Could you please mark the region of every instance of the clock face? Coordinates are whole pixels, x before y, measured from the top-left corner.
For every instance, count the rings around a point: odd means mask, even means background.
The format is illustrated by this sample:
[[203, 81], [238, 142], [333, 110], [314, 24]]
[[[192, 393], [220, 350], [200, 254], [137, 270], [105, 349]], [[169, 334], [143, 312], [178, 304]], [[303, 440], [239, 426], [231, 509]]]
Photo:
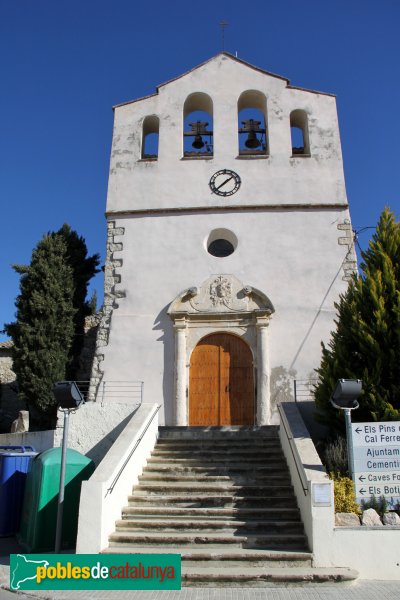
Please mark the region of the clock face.
[[220, 196], [228, 196], [232, 195], [237, 192], [241, 184], [241, 180], [238, 174], [231, 170], [227, 169], [223, 169], [215, 173], [211, 178], [209, 182], [209, 185], [212, 192]]

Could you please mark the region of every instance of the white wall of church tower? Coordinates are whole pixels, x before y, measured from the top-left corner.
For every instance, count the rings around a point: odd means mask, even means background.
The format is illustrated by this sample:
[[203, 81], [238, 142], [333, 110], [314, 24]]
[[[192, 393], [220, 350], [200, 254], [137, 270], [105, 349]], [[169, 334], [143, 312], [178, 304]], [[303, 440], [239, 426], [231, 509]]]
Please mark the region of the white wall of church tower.
[[[272, 303], [275, 311], [268, 320], [268, 383], [272, 407], [291, 378], [307, 379], [320, 362], [320, 340], [327, 340], [333, 326], [334, 302], [345, 289], [349, 273], [355, 266], [343, 171], [335, 98], [330, 95], [291, 87], [286, 79], [267, 73], [222, 52], [199, 67], [159, 87], [154, 95], [116, 107], [107, 204], [107, 218], [121, 234], [121, 245], [111, 248], [110, 255], [117, 265], [110, 287], [121, 296], [109, 312], [110, 322], [107, 336], [98, 342], [99, 370], [105, 380], [143, 380], [146, 399], [164, 404], [163, 420], [171, 425], [177, 417], [174, 399], [176, 383], [174, 322], [166, 311], [182, 290], [200, 286], [212, 275], [229, 274], [264, 293]], [[213, 121], [213, 156], [185, 157], [183, 153], [183, 110], [188, 96], [198, 93], [206, 94], [212, 101]], [[267, 154], [238, 155], [238, 99], [249, 89], [265, 96], [267, 139]], [[292, 155], [290, 120], [294, 110], [307, 115], [308, 155]], [[210, 190], [209, 180], [220, 169], [229, 169], [240, 175], [241, 187], [232, 196], [218, 196]], [[229, 230], [236, 241], [233, 254], [222, 258], [211, 255], [206, 247], [214, 230]], [[145, 127], [159, 127], [157, 160], [143, 158], [142, 145], [143, 122], [150, 116], [158, 118], [146, 121]], [[248, 338], [253, 351], [257, 353], [256, 332], [233, 320], [217, 326]], [[185, 329], [186, 366], [190, 360], [192, 328]], [[217, 325], [205, 321], [202, 326], [207, 332]]]

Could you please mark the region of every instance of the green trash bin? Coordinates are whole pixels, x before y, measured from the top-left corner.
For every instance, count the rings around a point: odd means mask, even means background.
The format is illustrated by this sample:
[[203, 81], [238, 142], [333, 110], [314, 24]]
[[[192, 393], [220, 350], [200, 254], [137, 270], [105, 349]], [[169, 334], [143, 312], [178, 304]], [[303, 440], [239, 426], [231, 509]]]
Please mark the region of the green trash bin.
[[[55, 542], [61, 458], [61, 448], [53, 448], [43, 452], [34, 458], [31, 462], [26, 482], [20, 529], [18, 539], [21, 545], [29, 552], [38, 552], [50, 550], [54, 550]], [[67, 449], [66, 458], [65, 488], [61, 548], [66, 549], [74, 549], [76, 542], [81, 484], [83, 480], [88, 480], [95, 468], [93, 461], [73, 449]]]

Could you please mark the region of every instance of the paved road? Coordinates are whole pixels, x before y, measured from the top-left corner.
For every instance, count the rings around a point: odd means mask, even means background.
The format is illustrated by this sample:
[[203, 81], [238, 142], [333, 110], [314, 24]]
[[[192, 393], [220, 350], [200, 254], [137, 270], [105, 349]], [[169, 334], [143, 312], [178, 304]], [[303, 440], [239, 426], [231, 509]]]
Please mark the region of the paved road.
[[374, 581], [360, 580], [350, 585], [332, 584], [316, 585], [312, 584], [300, 587], [244, 588], [186, 588], [180, 591], [57, 591], [14, 593], [0, 588], [0, 600], [139, 600], [400, 600], [400, 581]]

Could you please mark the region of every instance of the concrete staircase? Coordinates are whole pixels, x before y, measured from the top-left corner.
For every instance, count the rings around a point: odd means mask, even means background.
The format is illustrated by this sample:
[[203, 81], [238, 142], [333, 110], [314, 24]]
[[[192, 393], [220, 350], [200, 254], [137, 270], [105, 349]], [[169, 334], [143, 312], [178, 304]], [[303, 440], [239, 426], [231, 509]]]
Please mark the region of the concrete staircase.
[[280, 445], [277, 426], [254, 428], [220, 427], [160, 427], [158, 441], [139, 482], [122, 511], [122, 519], [116, 522], [116, 530], [110, 537], [106, 553], [180, 553], [182, 557], [182, 584], [186, 586], [262, 586], [311, 582], [327, 582], [353, 580], [358, 574], [346, 569], [317, 569], [312, 567], [312, 555], [309, 551], [287, 466]]

